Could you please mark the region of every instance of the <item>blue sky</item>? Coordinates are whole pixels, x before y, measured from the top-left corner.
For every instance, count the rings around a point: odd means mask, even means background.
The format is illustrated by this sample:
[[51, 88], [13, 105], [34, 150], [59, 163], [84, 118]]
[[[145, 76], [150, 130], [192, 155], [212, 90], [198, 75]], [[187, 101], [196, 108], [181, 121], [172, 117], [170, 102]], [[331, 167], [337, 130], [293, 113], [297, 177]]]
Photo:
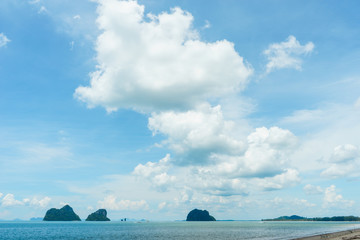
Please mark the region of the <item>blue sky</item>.
[[359, 182], [360, 152], [360, 43], [360, 21], [358, 1], [294, 1], [151, 1], [132, 1], [102, 0], [94, 1], [6, 0], [0, 2], [0, 219], [42, 217], [48, 208], [70, 204], [82, 218], [99, 208], [107, 208], [110, 219], [131, 218], [144, 218], [152, 220], [168, 220], [183, 219], [192, 208], [206, 209], [218, 219], [257, 219], [296, 214], [309, 217], [360, 214], [360, 195], [356, 193]]

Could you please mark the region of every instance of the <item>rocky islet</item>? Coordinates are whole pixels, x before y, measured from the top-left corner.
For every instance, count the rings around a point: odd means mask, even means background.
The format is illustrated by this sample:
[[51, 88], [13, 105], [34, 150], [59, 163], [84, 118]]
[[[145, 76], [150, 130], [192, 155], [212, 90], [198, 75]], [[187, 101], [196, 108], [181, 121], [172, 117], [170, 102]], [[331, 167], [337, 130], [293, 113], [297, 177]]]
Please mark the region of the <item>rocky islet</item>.
[[85, 221], [110, 221], [110, 220], [107, 216], [107, 211], [104, 209], [100, 209], [95, 212], [90, 214]]
[[66, 205], [60, 209], [52, 208], [47, 211], [44, 218], [43, 217], [43, 221], [81, 221], [81, 219], [79, 217], [73, 210], [69, 205]]
[[186, 221], [216, 221], [216, 219], [212, 216], [211, 216], [207, 210], [203, 210], [195, 209], [193, 210], [188, 213]]

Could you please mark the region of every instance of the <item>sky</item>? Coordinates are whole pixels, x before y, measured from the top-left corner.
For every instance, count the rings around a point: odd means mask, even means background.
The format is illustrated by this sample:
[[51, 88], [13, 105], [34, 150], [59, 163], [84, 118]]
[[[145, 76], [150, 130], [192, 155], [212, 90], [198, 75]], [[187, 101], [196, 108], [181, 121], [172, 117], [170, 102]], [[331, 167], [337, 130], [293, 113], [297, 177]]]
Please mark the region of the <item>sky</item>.
[[1, 0], [0, 5], [0, 220], [43, 218], [47, 209], [69, 204], [82, 219], [99, 208], [107, 209], [109, 218], [115, 220], [123, 218], [146, 219], [156, 221], [185, 219], [188, 212], [195, 208], [208, 210], [216, 219], [254, 220], [295, 214], [308, 217], [320, 217], [340, 215], [360, 215], [359, 173], [360, 163], [360, 30], [360, 1], [312, 1], [258, 0], [254, 1], [188, 0], [146, 0], [130, 1], [108, 0], [79, 1], [27, 0]]

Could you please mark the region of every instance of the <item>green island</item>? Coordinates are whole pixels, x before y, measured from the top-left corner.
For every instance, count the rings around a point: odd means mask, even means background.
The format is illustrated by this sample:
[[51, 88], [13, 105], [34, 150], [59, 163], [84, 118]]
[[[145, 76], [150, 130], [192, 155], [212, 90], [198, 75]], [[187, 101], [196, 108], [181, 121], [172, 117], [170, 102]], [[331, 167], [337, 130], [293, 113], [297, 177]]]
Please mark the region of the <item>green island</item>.
[[43, 217], [43, 221], [81, 221], [81, 219], [79, 217], [73, 210], [69, 205], [66, 205], [60, 209], [52, 208], [47, 211], [44, 218]]
[[189, 212], [187, 216], [186, 221], [216, 221], [216, 219], [212, 216], [211, 216], [207, 210], [205, 210], [193, 209], [193, 210]]
[[312, 218], [302, 217], [297, 215], [293, 215], [291, 216], [282, 216], [277, 218], [271, 219], [262, 219], [262, 221], [360, 221], [360, 217], [352, 216], [342, 216], [324, 217], [316, 217]]
[[100, 209], [95, 212], [89, 215], [85, 221], [110, 221], [110, 220], [107, 216], [107, 211], [104, 209]]

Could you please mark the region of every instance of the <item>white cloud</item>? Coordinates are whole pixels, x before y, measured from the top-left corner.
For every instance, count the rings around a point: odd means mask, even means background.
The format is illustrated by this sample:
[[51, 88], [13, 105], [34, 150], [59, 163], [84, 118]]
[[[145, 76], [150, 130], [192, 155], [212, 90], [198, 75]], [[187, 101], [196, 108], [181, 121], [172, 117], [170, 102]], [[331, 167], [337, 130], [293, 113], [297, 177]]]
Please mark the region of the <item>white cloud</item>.
[[0, 192], [0, 199], [3, 195], [4, 194]]
[[191, 188], [187, 187], [186, 187], [181, 191], [179, 193], [180, 197], [176, 198], [175, 199], [176, 204], [183, 203], [188, 204], [192, 201], [194, 193], [194, 192]]
[[220, 106], [212, 107], [206, 104], [194, 110], [183, 112], [178, 112], [170, 111], [152, 115], [149, 119], [149, 129], [155, 134], [160, 133], [166, 135], [168, 138], [164, 143], [178, 155], [177, 162], [183, 164], [201, 164], [209, 161], [212, 154], [231, 154], [229, 155], [239, 154], [244, 151], [245, 147], [244, 143], [238, 139], [237, 130], [234, 122], [230, 121], [225, 121], [222, 114]]
[[297, 141], [296, 137], [288, 130], [282, 129], [278, 127], [272, 127], [269, 129], [263, 127], [261, 128], [257, 128], [255, 132], [250, 135], [249, 135], [248, 139], [249, 143], [255, 146], [260, 146], [264, 144], [266, 144], [270, 147], [274, 148], [275, 149], [291, 149], [296, 145]]
[[314, 44], [312, 42], [308, 42], [306, 45], [302, 45], [297, 41], [295, 37], [290, 35], [285, 42], [271, 44], [268, 49], [267, 48], [264, 52], [268, 59], [268, 62], [266, 66], [266, 73], [270, 73], [272, 71], [277, 69], [288, 68], [293, 68], [297, 70], [301, 70], [302, 61], [300, 56], [308, 54], [312, 52], [314, 48]]
[[1, 33], [0, 34], [0, 47], [2, 47], [6, 46], [9, 41], [10, 43], [10, 41], [5, 34]]
[[151, 162], [147, 162], [145, 165], [141, 164], [137, 165], [134, 170], [133, 173], [135, 175], [145, 177], [145, 178], [159, 174], [160, 174], [168, 170], [169, 166], [170, 156], [168, 153], [166, 156], [157, 163]]
[[359, 169], [360, 165], [359, 162], [353, 162], [355, 163], [347, 164], [333, 164], [331, 165], [323, 171], [321, 172], [321, 176], [328, 178], [335, 178], [348, 177], [346, 178], [352, 177], [356, 177], [360, 176], [360, 175], [357, 169]]
[[303, 189], [304, 189], [305, 193], [308, 195], [316, 195], [321, 194], [325, 191], [319, 186], [315, 186], [310, 184], [306, 184], [308, 185], [305, 185]]
[[[247, 137], [247, 141], [241, 141], [242, 136], [237, 134], [237, 129], [239, 129], [233, 121], [224, 121], [220, 106], [214, 107], [210, 107], [204, 104], [201, 109], [194, 110], [186, 112], [165, 112], [158, 114], [153, 114], [149, 121], [149, 127], [154, 134], [159, 133], [165, 134], [168, 138], [164, 144], [174, 151], [175, 155], [170, 164], [185, 166], [193, 166], [200, 165], [192, 170], [196, 172], [198, 181], [193, 180], [192, 187], [199, 183], [196, 187], [203, 189], [209, 188], [208, 191], [215, 194], [241, 194], [245, 193], [244, 186], [239, 186], [237, 178], [269, 178], [268, 183], [259, 180], [257, 184], [267, 189], [280, 189], [299, 181], [298, 171], [288, 168], [289, 161], [288, 156], [297, 146], [297, 139], [290, 131], [275, 127], [268, 129], [264, 127], [257, 129]], [[217, 178], [216, 182], [213, 178]], [[154, 166], [159, 167], [153, 163]]]
[[152, 162], [148, 162], [144, 165], [140, 164], [136, 166], [133, 172], [134, 175], [150, 181], [151, 182], [153, 187], [160, 191], [165, 191], [170, 187], [172, 186], [176, 179], [176, 177], [170, 175], [166, 172], [170, 167], [169, 163], [170, 159], [170, 155], [168, 153], [165, 158], [161, 159], [158, 163]]
[[46, 197], [43, 198], [39, 200], [38, 198], [34, 197], [31, 199], [27, 199], [29, 198], [24, 199], [23, 202], [25, 204], [27, 204], [31, 206], [37, 207], [44, 208], [48, 206], [51, 200], [51, 198], [46, 196]]
[[[25, 198], [21, 201], [20, 200], [16, 200], [14, 195], [9, 193], [8, 195], [7, 193], [1, 201], [1, 206], [7, 207], [10, 206], [20, 206], [24, 205], [28, 206], [44, 208], [47, 207], [51, 200], [51, 198], [47, 196], [41, 199], [39, 199], [36, 197], [31, 198], [33, 199]], [[0, 192], [0, 199], [2, 195]]]
[[331, 186], [325, 189], [323, 203], [323, 207], [327, 208], [328, 207], [333, 207], [337, 206], [342, 207], [351, 207], [354, 203], [354, 201], [350, 200], [345, 200], [341, 194], [337, 194], [335, 185], [331, 185]]
[[140, 164], [136, 166], [133, 172], [134, 175], [148, 180], [152, 183], [152, 186], [161, 191], [165, 191], [170, 187], [172, 186], [176, 179], [176, 177], [174, 176], [168, 175], [167, 171], [170, 167], [169, 163], [170, 159], [170, 155], [168, 153], [167, 156], [159, 161], [158, 163], [152, 162], [148, 162], [144, 165]]
[[335, 148], [333, 153], [330, 159], [331, 162], [338, 162], [336, 163], [343, 162], [347, 162], [355, 159], [360, 156], [360, 154], [359, 149], [355, 146], [351, 144], [346, 144], [344, 145], [340, 145], [336, 147]]
[[142, 210], [146, 210], [150, 209], [148, 203], [144, 200], [137, 201], [125, 200], [117, 200], [116, 196], [110, 195], [105, 197], [103, 201], [99, 201], [100, 208], [105, 208], [111, 210], [117, 210], [115, 211], [124, 210], [135, 211]]
[[272, 177], [261, 178], [255, 179], [256, 186], [263, 188], [260, 190], [265, 190], [269, 191], [278, 190], [288, 187], [294, 186], [300, 182], [299, 172], [297, 170], [293, 169], [287, 169], [282, 173], [278, 174]]
[[87, 103], [89, 107], [102, 106], [111, 112], [120, 108], [129, 108], [141, 111], [149, 111], [169, 109], [186, 109], [194, 107], [210, 98], [217, 98], [243, 89], [247, 83], [252, 69], [244, 63], [243, 58], [235, 51], [233, 43], [223, 40], [211, 43], [203, 42], [199, 39], [198, 32], [192, 28], [193, 16], [179, 8], [173, 8], [170, 13], [164, 12], [156, 16], [151, 14], [144, 17], [144, 6], [138, 4], [134, 1], [99, 1], [97, 22], [103, 33], [98, 37], [96, 46], [98, 66], [98, 70], [92, 73], [90, 85], [76, 88], [75, 97]]
[[77, 15], [73, 16], [74, 21], [75, 20], [77, 20], [81, 19], [81, 16], [80, 15]]
[[[288, 167], [289, 163], [287, 156], [293, 149], [296, 145], [297, 139], [291, 132], [275, 127], [269, 129], [265, 128], [260, 128], [248, 136], [248, 147], [245, 152], [238, 155], [213, 154], [210, 161], [202, 164], [193, 163], [185, 164], [178, 166], [177, 160], [171, 160], [169, 155], [157, 163], [153, 162], [149, 162], [144, 165], [140, 164], [135, 168], [133, 174], [147, 180], [156, 188], [161, 191], [167, 191], [171, 189], [181, 190], [187, 185], [187, 191], [194, 191], [209, 195], [227, 196], [240, 195], [247, 195], [249, 191], [266, 190], [277, 190], [292, 186], [299, 183], [300, 179], [298, 171]], [[190, 201], [187, 196], [185, 201]]]
[[218, 174], [216, 171], [216, 164], [208, 167], [191, 169], [187, 175], [190, 179], [185, 181], [187, 182], [187, 186], [196, 191], [203, 193], [207, 195], [228, 196], [237, 195], [248, 195], [248, 181], [226, 176]]
[[297, 139], [290, 131], [278, 128], [279, 127], [273, 127], [269, 129], [262, 127], [263, 128], [258, 128], [248, 136], [248, 147], [243, 156], [229, 156], [219, 155], [215, 156], [218, 160], [218, 164], [216, 167], [216, 172], [221, 173], [221, 175], [226, 175], [236, 177], [271, 177], [283, 173], [289, 161], [288, 156], [291, 151], [296, 147]]
[[176, 177], [174, 176], [169, 175], [166, 173], [160, 173], [162, 174], [155, 175], [152, 180], [154, 185], [158, 188], [161, 189], [166, 190], [167, 186], [176, 180]]
[[7, 194], [6, 194], [1, 201], [1, 206], [5, 207], [12, 206], [24, 205], [25, 204], [21, 201], [15, 199], [13, 194], [9, 194], [11, 193]]
[[321, 174], [323, 176], [332, 178], [347, 177], [355, 177], [360, 176], [358, 170], [360, 167], [360, 153], [359, 148], [351, 144], [347, 144], [343, 145], [340, 145], [334, 148], [333, 152], [328, 161], [332, 164], [326, 168]]

